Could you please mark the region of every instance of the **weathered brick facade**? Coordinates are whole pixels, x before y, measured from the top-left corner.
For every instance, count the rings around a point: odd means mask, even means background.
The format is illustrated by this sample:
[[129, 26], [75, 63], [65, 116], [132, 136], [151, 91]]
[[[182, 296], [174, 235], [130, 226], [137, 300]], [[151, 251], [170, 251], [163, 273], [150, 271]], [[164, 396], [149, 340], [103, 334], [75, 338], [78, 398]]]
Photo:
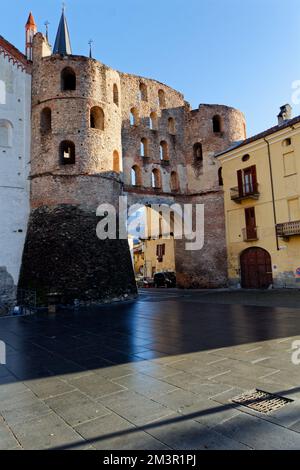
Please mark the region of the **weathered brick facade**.
[[[20, 286], [33, 287], [45, 296], [47, 291], [67, 289], [67, 278], [62, 261], [65, 256], [62, 231], [57, 239], [48, 222], [33, 236], [35, 230], [49, 213], [56, 227], [62, 222], [64, 211], [71, 227], [81, 219], [81, 231], [91, 230], [91, 225], [85, 225], [86, 218], [79, 215], [84, 213], [90, 221], [100, 203], [112, 203], [117, 208], [119, 195], [128, 195], [129, 203], [204, 203], [206, 220], [205, 248], [198, 252], [185, 252], [183, 242], [176, 241], [176, 265], [179, 287], [218, 287], [226, 284], [226, 251], [222, 188], [219, 183], [218, 164], [214, 158], [215, 153], [229, 147], [232, 142], [245, 139], [245, 120], [240, 112], [232, 108], [216, 105], [200, 105], [199, 109], [192, 111], [182, 94], [157, 81], [117, 72], [93, 59], [79, 56], [52, 55], [46, 40], [39, 32], [34, 38], [32, 78], [32, 109], [31, 218], [24, 255]], [[80, 237], [74, 248], [82, 252], [76, 265], [76, 280], [86, 275], [85, 269], [88, 265], [88, 278], [92, 279], [93, 269], [99, 286], [89, 290], [84, 282], [72, 285], [70, 298], [93, 301], [136, 294], [127, 244], [119, 244], [116, 250], [128, 276], [120, 275], [121, 281], [114, 286], [110, 273], [119, 268], [112, 244], [98, 245], [101, 253], [105, 247], [112, 252], [105, 255], [106, 270], [100, 269], [101, 257], [92, 257], [96, 246], [93, 232], [89, 236]], [[45, 267], [30, 269], [31, 256], [39, 257], [39, 252], [48, 259], [53, 252], [58, 259], [57, 263], [51, 263], [51, 277], [45, 275]], [[72, 142], [75, 147], [75, 162], [71, 165], [62, 164], [59, 148], [63, 141]], [[68, 66], [76, 76], [76, 90], [62, 91], [62, 72]], [[91, 110], [94, 106], [101, 109], [102, 122], [97, 126], [91, 125]], [[41, 117], [46, 107], [51, 113], [51, 125], [49, 129], [41, 127]], [[75, 265], [70, 270], [67, 258], [64, 266], [69, 272], [71, 284]], [[158, 180], [155, 189], [152, 183], [152, 172], [155, 168]], [[131, 173], [134, 166], [137, 178], [133, 185]], [[99, 268], [105, 281], [98, 277]], [[68, 235], [77, 233], [72, 228]]]

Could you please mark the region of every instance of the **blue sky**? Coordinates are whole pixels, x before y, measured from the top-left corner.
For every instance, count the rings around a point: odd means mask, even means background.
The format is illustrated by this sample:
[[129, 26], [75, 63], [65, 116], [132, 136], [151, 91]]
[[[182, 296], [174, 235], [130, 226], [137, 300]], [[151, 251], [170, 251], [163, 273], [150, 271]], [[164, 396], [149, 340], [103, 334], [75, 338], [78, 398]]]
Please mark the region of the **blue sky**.
[[[94, 39], [94, 57], [112, 67], [123, 71], [157, 79], [181, 91], [195, 109], [200, 103], [218, 103], [237, 107], [246, 114], [249, 136], [275, 124], [280, 105], [291, 102], [292, 82], [300, 79], [300, 0], [150, 0], [66, 0], [68, 20], [74, 54], [88, 54], [88, 39]], [[58, 0], [12, 0], [1, 3], [1, 25], [0, 34], [23, 50], [24, 46], [24, 24], [31, 9], [39, 28], [43, 32], [45, 19], [50, 22], [50, 38], [53, 45], [60, 15], [62, 2]], [[294, 115], [300, 114], [300, 104], [294, 107]]]

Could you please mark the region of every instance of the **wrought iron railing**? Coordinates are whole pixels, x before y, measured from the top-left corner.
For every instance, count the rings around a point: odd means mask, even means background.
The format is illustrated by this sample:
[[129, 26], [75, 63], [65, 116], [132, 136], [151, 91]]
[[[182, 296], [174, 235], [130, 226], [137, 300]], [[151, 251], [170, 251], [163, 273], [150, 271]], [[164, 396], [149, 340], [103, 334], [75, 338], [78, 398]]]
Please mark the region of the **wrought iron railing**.
[[291, 221], [293, 222], [288, 222], [280, 224], [277, 224], [276, 228], [278, 236], [284, 238], [288, 238], [292, 236], [300, 235], [300, 221]]
[[231, 195], [231, 199], [234, 201], [240, 201], [247, 198], [258, 199], [260, 195], [258, 183], [251, 183], [247, 184], [243, 184], [240, 188], [239, 186], [231, 188], [230, 191]]

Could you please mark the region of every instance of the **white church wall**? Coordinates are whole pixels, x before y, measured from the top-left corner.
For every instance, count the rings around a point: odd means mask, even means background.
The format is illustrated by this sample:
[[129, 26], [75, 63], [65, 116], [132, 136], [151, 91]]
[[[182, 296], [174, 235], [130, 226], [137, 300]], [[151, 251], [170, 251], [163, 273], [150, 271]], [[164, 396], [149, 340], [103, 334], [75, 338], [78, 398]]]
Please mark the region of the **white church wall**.
[[7, 58], [0, 54], [0, 315], [1, 313], [1, 305], [14, 297], [19, 276], [30, 208], [29, 203], [29, 182], [28, 178], [30, 169], [30, 138], [31, 76]]

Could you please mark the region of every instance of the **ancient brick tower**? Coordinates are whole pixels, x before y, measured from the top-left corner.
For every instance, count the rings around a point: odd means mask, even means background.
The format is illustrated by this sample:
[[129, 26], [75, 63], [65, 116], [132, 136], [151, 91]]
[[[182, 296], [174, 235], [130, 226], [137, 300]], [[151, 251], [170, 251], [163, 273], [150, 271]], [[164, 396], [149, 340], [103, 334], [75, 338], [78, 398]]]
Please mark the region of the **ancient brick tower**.
[[72, 55], [70, 39], [66, 19], [63, 11], [58, 31], [53, 54], [46, 38], [40, 33], [36, 34], [33, 41], [32, 100], [31, 205], [31, 211], [19, 283], [19, 288], [32, 289], [37, 292], [39, 305], [45, 305], [49, 293], [63, 293], [63, 303], [71, 303], [75, 299], [88, 302], [127, 298], [136, 294], [136, 288], [129, 248], [127, 240], [100, 241], [96, 235], [96, 227], [99, 220], [96, 216], [96, 209], [100, 203], [111, 203], [118, 209], [118, 200], [122, 187], [118, 172], [114, 171], [114, 155], [121, 155], [121, 128], [122, 124], [120, 108], [113, 102], [113, 87], [120, 90], [120, 79], [118, 73], [89, 58]]
[[46, 304], [48, 293], [64, 293], [63, 302], [84, 301], [98, 301], [135, 296], [136, 288], [130, 254], [127, 240], [100, 241], [96, 236], [97, 217], [96, 210], [100, 203], [111, 203], [118, 210], [119, 195], [127, 195], [129, 205], [137, 203], [146, 205], [201, 204], [205, 205], [205, 244], [202, 250], [186, 251], [185, 240], [176, 240], [174, 249], [178, 287], [188, 288], [213, 288], [227, 286], [227, 263], [222, 172], [215, 155], [246, 136], [245, 119], [240, 111], [227, 106], [202, 104], [196, 109], [192, 109], [181, 93], [162, 83], [155, 80], [116, 71], [91, 58], [73, 55], [66, 19], [63, 12], [52, 52], [46, 37], [39, 33], [34, 36], [32, 47], [32, 128], [31, 173], [31, 212], [19, 284], [21, 288], [37, 290], [40, 305]]

